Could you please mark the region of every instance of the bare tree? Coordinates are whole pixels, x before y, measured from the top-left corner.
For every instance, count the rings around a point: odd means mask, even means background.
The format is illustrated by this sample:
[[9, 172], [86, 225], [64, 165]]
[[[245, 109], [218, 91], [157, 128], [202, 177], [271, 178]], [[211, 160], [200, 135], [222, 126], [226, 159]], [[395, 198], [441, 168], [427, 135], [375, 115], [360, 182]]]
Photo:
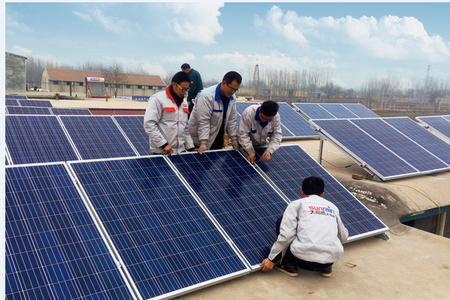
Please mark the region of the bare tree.
[[114, 64], [107, 69], [108, 70], [103, 71], [103, 75], [105, 79], [105, 81], [108, 85], [110, 91], [115, 96], [113, 97], [117, 97], [120, 86], [127, 83], [126, 79], [126, 75], [123, 73], [122, 68], [119, 64], [115, 63]]

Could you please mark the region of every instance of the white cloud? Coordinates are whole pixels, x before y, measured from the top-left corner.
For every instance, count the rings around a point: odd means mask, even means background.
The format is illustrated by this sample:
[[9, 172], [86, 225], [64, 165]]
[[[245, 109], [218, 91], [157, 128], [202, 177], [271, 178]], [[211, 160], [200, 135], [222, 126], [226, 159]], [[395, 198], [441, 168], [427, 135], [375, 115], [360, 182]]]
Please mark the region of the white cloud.
[[167, 6], [171, 11], [173, 15], [170, 21], [169, 21], [174, 32], [179, 38], [183, 40], [196, 42], [201, 44], [208, 45], [215, 43], [215, 38], [223, 32], [223, 27], [220, 25], [219, 20], [220, 13], [219, 9], [224, 6], [224, 2], [214, 1], [206, 1], [199, 3], [177, 3], [167, 4]]
[[293, 11], [283, 12], [278, 6], [273, 6], [267, 13], [266, 20], [271, 29], [285, 38], [292, 41], [301, 46], [314, 45], [319, 48], [324, 47], [342, 47], [347, 46], [354, 47], [374, 57], [393, 60], [416, 59], [424, 59], [432, 61], [440, 61], [447, 60], [450, 56], [450, 43], [445, 41], [438, 35], [429, 35], [422, 22], [413, 17], [386, 16], [379, 18], [365, 16], [358, 18], [348, 16], [340, 18], [326, 17], [316, 19], [299, 15]]
[[152, 63], [147, 60], [137, 59], [126, 57], [106, 57], [106, 65], [110, 64], [117, 63], [124, 68], [124, 72], [130, 72], [132, 73], [138, 71], [143, 71], [149, 74], [154, 75], [158, 75], [164, 78], [168, 73], [166, 69], [162, 65], [158, 63]]
[[32, 50], [27, 48], [22, 47], [17, 45], [14, 45], [11, 49], [10, 51], [15, 54], [21, 55], [26, 57], [30, 57], [32, 54]]
[[72, 11], [72, 13], [78, 17], [82, 20], [86, 22], [90, 22], [97, 23], [104, 27], [107, 30], [116, 34], [122, 34], [132, 32], [132, 25], [125, 20], [105, 15], [104, 12], [97, 8], [91, 11], [87, 12]]
[[88, 14], [76, 11], [72, 11], [73, 14], [77, 16], [82, 20], [87, 22], [91, 22], [92, 21], [92, 17]]
[[14, 35], [20, 33], [28, 33], [33, 32], [32, 28], [27, 25], [26, 24], [19, 21], [13, 16], [8, 14], [4, 14], [6, 15], [6, 20], [5, 25], [6, 33], [10, 35]]
[[162, 57], [161, 60], [165, 62], [171, 63], [175, 61], [190, 62], [195, 60], [196, 58], [196, 57], [193, 53], [187, 52], [189, 53], [183, 53], [176, 55], [167, 55]]

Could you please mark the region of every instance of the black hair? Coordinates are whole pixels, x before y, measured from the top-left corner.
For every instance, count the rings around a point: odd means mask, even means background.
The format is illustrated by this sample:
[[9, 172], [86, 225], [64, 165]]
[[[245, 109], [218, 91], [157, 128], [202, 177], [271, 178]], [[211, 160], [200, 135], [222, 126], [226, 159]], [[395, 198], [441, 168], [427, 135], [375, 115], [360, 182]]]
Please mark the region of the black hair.
[[240, 85], [242, 81], [242, 78], [240, 74], [234, 71], [229, 71], [224, 75], [223, 80], [224, 81], [228, 84], [232, 83], [232, 81], [237, 81]]
[[181, 71], [179, 72], [178, 72], [173, 76], [171, 81], [172, 83], [174, 82], [180, 84], [182, 82], [186, 82], [190, 83], [192, 81], [188, 78], [190, 77], [185, 73]]
[[183, 63], [181, 66], [181, 68], [182, 70], [189, 69], [191, 68], [189, 64], [187, 63]]
[[311, 194], [319, 195], [323, 193], [324, 191], [324, 181], [319, 177], [312, 176], [304, 179], [302, 185], [302, 190], [305, 195], [313, 195]]
[[276, 115], [279, 109], [279, 106], [277, 102], [272, 101], [268, 100], [270, 101], [266, 101], [261, 104], [260, 112], [269, 117], [274, 116]]

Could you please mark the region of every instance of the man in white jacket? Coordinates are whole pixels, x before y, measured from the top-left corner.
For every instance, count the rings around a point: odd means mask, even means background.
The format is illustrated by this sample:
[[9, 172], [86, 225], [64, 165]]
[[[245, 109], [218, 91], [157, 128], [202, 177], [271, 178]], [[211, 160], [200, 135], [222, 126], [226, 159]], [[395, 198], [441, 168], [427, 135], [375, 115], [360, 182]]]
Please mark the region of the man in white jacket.
[[144, 118], [144, 129], [149, 136], [150, 152], [156, 154], [161, 153], [166, 155], [177, 154], [187, 150], [193, 150], [194, 146], [187, 127], [189, 111], [186, 94], [190, 86], [190, 80], [187, 74], [180, 71], [174, 75], [169, 86], [163, 90], [151, 96], [148, 103]]
[[194, 100], [194, 106], [189, 121], [189, 131], [194, 143], [198, 148], [200, 154], [209, 149], [220, 149], [224, 147], [224, 135], [227, 133], [235, 150], [239, 147], [237, 134], [236, 107], [236, 101], [235, 92], [239, 89], [242, 79], [241, 75], [234, 71], [226, 73], [221, 83], [204, 89], [200, 92]]
[[273, 101], [266, 101], [259, 105], [253, 105], [246, 108], [242, 113], [239, 126], [239, 142], [242, 147], [247, 153], [247, 158], [251, 163], [255, 163], [256, 157], [254, 148], [268, 145], [262, 156], [263, 161], [269, 161], [272, 155], [280, 146], [282, 138], [282, 133], [279, 112], [278, 114], [279, 107], [277, 103]]
[[[291, 276], [298, 276], [297, 267], [319, 272], [324, 277], [330, 277], [332, 272], [332, 264], [340, 258], [343, 254], [343, 248], [342, 243], [346, 241], [348, 237], [348, 231], [343, 224], [340, 217], [338, 208], [331, 202], [323, 198], [324, 190], [324, 183], [322, 179], [318, 177], [307, 177], [302, 184], [302, 193], [303, 198], [290, 203], [284, 213], [282, 219], [277, 221], [277, 231], [278, 237], [276, 242], [272, 246], [269, 256], [262, 261], [262, 271], [266, 272], [272, 270], [277, 262], [279, 265], [279, 270]], [[281, 259], [283, 250], [286, 254]]]

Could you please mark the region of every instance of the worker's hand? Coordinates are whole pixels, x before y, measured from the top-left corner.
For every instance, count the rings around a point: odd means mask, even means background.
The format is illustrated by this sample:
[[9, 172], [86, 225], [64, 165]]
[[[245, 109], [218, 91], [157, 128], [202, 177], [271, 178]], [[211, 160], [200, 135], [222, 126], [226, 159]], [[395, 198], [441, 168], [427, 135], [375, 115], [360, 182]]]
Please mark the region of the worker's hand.
[[262, 157], [264, 161], [267, 161], [271, 159], [271, 155], [273, 155], [268, 151], [267, 150], [263, 153]]
[[166, 145], [163, 149], [163, 153], [166, 155], [171, 155], [173, 151], [173, 150], [171, 146], [172, 145]]
[[207, 140], [202, 140], [200, 145], [198, 149], [197, 150], [198, 153], [201, 154], [207, 150], [208, 150], [207, 143], [208, 143]]
[[255, 152], [249, 152], [247, 157], [248, 161], [252, 164], [254, 164], [256, 160], [256, 156]]
[[260, 269], [264, 272], [268, 272], [272, 270], [273, 270], [273, 269], [275, 265], [275, 263], [273, 263], [273, 262], [268, 259], [270, 258], [267, 258], [262, 261], [261, 266], [262, 268]]
[[233, 136], [231, 139], [231, 143], [234, 150], [238, 151], [239, 150], [239, 146], [238, 139], [236, 136]]

